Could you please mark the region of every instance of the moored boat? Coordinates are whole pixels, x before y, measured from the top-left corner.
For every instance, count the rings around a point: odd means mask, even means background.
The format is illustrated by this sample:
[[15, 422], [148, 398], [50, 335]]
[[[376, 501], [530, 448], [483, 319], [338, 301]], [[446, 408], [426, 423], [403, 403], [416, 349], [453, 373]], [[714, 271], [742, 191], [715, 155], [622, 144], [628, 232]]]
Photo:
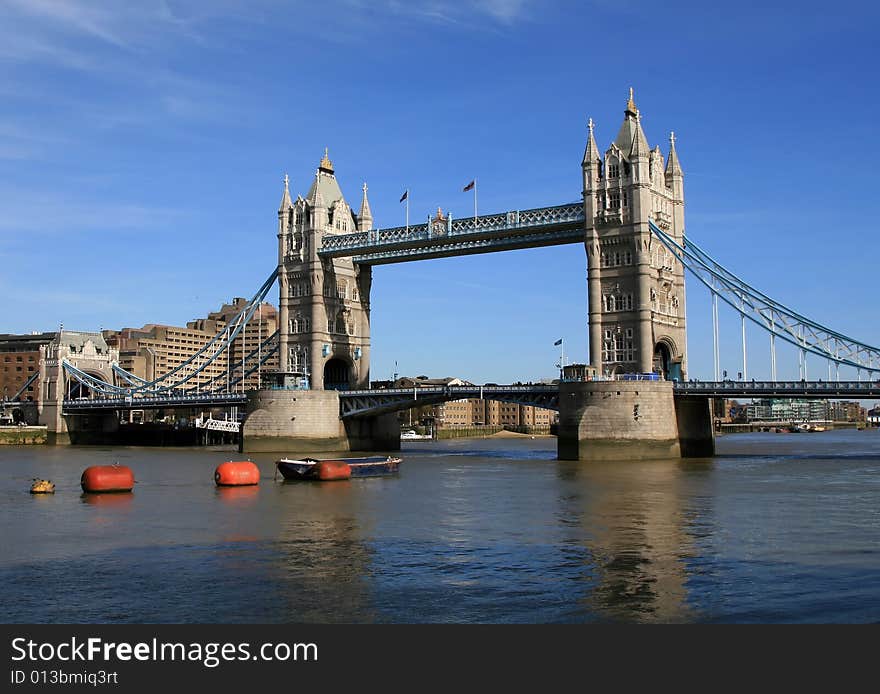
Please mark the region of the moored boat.
[[390, 456], [373, 456], [357, 458], [337, 458], [321, 460], [311, 458], [295, 459], [282, 458], [276, 462], [277, 469], [281, 473], [285, 480], [312, 480], [345, 479], [340, 476], [327, 477], [326, 472], [330, 463], [339, 463], [350, 467], [350, 477], [372, 477], [393, 475], [398, 472], [402, 459]]
[[412, 430], [405, 430], [401, 432], [400, 437], [401, 441], [428, 440], [433, 440], [433, 437], [429, 435], [419, 435], [416, 431]]

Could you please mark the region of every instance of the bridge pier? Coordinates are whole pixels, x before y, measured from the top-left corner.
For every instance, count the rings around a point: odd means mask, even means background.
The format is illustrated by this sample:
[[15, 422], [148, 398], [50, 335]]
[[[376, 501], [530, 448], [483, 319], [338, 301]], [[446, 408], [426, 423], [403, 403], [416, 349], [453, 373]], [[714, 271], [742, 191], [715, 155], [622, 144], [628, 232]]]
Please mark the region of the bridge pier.
[[715, 449], [714, 432], [711, 413], [711, 399], [678, 395], [674, 398], [676, 419], [679, 435], [679, 440], [682, 457], [709, 457], [714, 455]]
[[684, 398], [681, 407], [673, 393], [673, 383], [665, 381], [591, 381], [587, 382], [564, 382], [560, 384], [560, 419], [558, 435], [558, 459], [591, 461], [658, 459], [713, 455], [714, 442], [707, 400], [702, 399], [702, 410], [698, 398]]
[[239, 449], [243, 452], [278, 452], [293, 456], [329, 451], [387, 451], [400, 449], [400, 427], [395, 413], [342, 420], [338, 393], [334, 391], [306, 390], [260, 390], [249, 393], [245, 420], [242, 424]]

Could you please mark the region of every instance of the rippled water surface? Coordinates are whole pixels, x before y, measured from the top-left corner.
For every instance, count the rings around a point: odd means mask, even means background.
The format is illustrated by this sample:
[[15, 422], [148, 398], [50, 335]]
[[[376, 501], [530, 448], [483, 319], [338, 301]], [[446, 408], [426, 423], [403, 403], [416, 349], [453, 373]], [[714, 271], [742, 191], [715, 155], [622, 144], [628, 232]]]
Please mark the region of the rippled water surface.
[[[589, 621], [880, 622], [880, 431], [847, 431], [806, 434], [742, 434], [720, 438], [715, 459], [604, 464], [555, 461], [555, 438], [500, 438], [404, 443], [402, 471], [398, 477], [327, 483], [273, 482], [273, 455], [255, 456], [263, 475], [259, 488], [217, 489], [212, 482], [215, 465], [239, 455], [224, 450], [73, 447], [0, 447], [0, 582], [4, 589], [0, 622], [584, 622]], [[85, 466], [115, 462], [133, 467], [138, 482], [132, 495], [83, 496], [78, 483]], [[56, 495], [39, 497], [27, 494], [33, 476], [55, 480]]]

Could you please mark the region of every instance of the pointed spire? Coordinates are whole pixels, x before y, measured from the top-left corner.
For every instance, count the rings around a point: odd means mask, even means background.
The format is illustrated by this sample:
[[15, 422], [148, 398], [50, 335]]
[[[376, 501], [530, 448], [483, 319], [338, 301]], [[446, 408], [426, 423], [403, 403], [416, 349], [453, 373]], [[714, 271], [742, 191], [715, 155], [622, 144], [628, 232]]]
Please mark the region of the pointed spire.
[[588, 128], [589, 132], [588, 136], [588, 140], [585, 151], [582, 164], [584, 166], [592, 164], [597, 161], [602, 160], [594, 136], [594, 123], [591, 116], [588, 121]]
[[674, 132], [670, 132], [670, 136], [669, 140], [670, 144], [669, 156], [666, 163], [665, 173], [668, 175], [673, 175], [682, 176], [683, 174], [675, 147], [675, 137]]
[[649, 153], [649, 147], [640, 122], [640, 112], [636, 108], [635, 115], [635, 127], [630, 152], [630, 158], [634, 159], [638, 157], [647, 157]]
[[632, 87], [630, 87], [629, 92], [629, 96], [626, 107], [625, 114], [635, 116], [637, 115], [638, 111], [634, 101], [634, 91]]
[[362, 222], [368, 219], [372, 222], [372, 215], [367, 196], [368, 187], [365, 181], [362, 186], [363, 194], [362, 200], [358, 216], [359, 220]]
[[285, 174], [284, 179], [284, 189], [282, 198], [279, 209], [279, 213], [288, 210], [292, 207], [292, 202], [290, 197], [289, 188], [289, 178], [287, 174]]
[[328, 149], [329, 148], [325, 147], [325, 151], [319, 165], [319, 171], [323, 171], [330, 174], [334, 174], [334, 170], [333, 165], [328, 155]]
[[320, 190], [320, 168], [315, 175], [315, 181], [312, 188], [311, 193], [308, 199], [310, 206], [314, 208], [319, 207], [324, 207], [325, 205], [323, 197]]

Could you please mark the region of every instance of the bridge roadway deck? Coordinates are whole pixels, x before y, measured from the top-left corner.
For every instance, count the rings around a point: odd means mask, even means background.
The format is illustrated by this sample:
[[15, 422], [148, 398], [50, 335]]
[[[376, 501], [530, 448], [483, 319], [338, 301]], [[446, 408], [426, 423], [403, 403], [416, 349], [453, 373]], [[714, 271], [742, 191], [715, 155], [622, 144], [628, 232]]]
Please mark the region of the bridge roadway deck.
[[678, 395], [686, 395], [725, 398], [745, 397], [756, 398], [810, 398], [833, 399], [880, 399], [880, 381], [871, 382], [861, 381], [738, 381], [707, 382], [692, 381], [674, 383], [674, 392]]
[[322, 246], [318, 252], [321, 257], [352, 257], [353, 262], [370, 265], [404, 262], [423, 259], [484, 253], [535, 247], [584, 242], [584, 217], [583, 204], [578, 202], [562, 205], [452, 220], [437, 225], [436, 221], [393, 228], [324, 236]]
[[[442, 386], [399, 389], [384, 389], [339, 391], [341, 416], [345, 418], [369, 416], [461, 399], [485, 399], [529, 405], [555, 410], [559, 409], [559, 384], [541, 385]], [[863, 399], [880, 399], [880, 382], [789, 381], [769, 382], [724, 381], [720, 382], [687, 381], [674, 383], [673, 389], [676, 395], [712, 398], [785, 398]], [[245, 393], [207, 393], [198, 395], [139, 398], [83, 399], [67, 400], [63, 401], [63, 413], [68, 414], [115, 410], [244, 406], [248, 400]]]

